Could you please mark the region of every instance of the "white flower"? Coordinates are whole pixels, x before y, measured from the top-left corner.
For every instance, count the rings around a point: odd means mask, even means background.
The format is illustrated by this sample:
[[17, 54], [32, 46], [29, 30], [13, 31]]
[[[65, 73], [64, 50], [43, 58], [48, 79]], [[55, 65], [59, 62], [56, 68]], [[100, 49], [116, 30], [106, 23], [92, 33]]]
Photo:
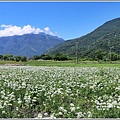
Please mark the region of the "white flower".
[[36, 102], [37, 100], [37, 98], [35, 97], [33, 97], [32, 102]]
[[55, 118], [54, 113], [50, 115], [50, 118], [55, 119], [56, 117]]
[[113, 106], [113, 104], [109, 103], [108, 103], [107, 107], [110, 108], [114, 107]]
[[8, 103], [8, 106], [12, 106], [12, 104], [10, 103]]
[[65, 109], [62, 111], [65, 113], [67, 113], [67, 110]]
[[17, 106], [16, 108], [17, 112], [19, 109]]
[[22, 101], [19, 97], [18, 99], [18, 104], [21, 104], [22, 102]]
[[84, 116], [85, 115], [81, 112], [78, 112], [77, 114], [77, 118], [83, 118]]
[[88, 118], [91, 118], [92, 116], [92, 114], [89, 110], [87, 113]]
[[5, 114], [5, 111], [2, 111], [2, 114]]
[[43, 115], [48, 117], [48, 113], [43, 113], [45, 114]]
[[40, 118], [44, 117], [43, 116], [40, 112], [37, 117]]
[[57, 114], [61, 115], [64, 113], [60, 112]]
[[75, 107], [72, 107], [70, 108], [72, 113], [73, 112], [75, 111]]
[[63, 107], [59, 107], [59, 110], [63, 111], [65, 109]]
[[112, 105], [115, 105], [113, 106], [117, 105], [117, 101], [116, 100], [112, 102]]
[[22, 86], [26, 86], [26, 83], [24, 82], [22, 82]]
[[119, 90], [120, 90], [120, 86], [119, 86], [114, 89]]
[[118, 110], [120, 107], [120, 106], [117, 106]]
[[69, 106], [74, 107], [74, 104], [72, 103], [69, 104], [71, 105]]

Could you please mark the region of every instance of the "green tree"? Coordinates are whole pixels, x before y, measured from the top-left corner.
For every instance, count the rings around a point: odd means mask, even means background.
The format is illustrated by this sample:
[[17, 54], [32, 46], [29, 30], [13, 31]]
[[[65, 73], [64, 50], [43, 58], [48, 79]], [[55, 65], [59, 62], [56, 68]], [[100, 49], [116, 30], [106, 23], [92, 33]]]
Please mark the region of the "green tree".
[[43, 56], [42, 59], [45, 60], [52, 60], [53, 58], [54, 57], [50, 54], [47, 54]]
[[21, 58], [22, 57], [16, 56], [14, 56], [14, 60], [17, 62], [19, 62]]
[[3, 58], [3, 55], [0, 55], [0, 60], [4, 59]]
[[63, 54], [60, 56], [60, 60], [61, 60], [63, 61], [68, 60], [67, 55], [65, 54]]
[[101, 60], [105, 59], [107, 53], [102, 51], [102, 50], [99, 49], [94, 52], [95, 59], [99, 62]]
[[31, 59], [36, 60], [40, 59], [40, 56], [36, 55], [37, 56], [33, 56], [33, 58]]
[[43, 59], [45, 56], [45, 54], [42, 54], [40, 57], [40, 59]]
[[3, 57], [4, 60], [13, 60], [13, 55], [11, 54], [5, 54]]
[[21, 56], [21, 59], [19, 59], [23, 62], [26, 62], [27, 60], [26, 56]]
[[108, 54], [110, 60], [113, 61], [117, 60], [118, 59], [118, 55], [114, 52], [112, 52]]
[[67, 55], [66, 54], [58, 53], [54, 56], [54, 60], [62, 61], [67, 60], [68, 60]]
[[60, 60], [60, 56], [63, 54], [59, 53], [56, 53], [54, 57], [54, 60], [57, 61], [58, 60], [59, 61]]

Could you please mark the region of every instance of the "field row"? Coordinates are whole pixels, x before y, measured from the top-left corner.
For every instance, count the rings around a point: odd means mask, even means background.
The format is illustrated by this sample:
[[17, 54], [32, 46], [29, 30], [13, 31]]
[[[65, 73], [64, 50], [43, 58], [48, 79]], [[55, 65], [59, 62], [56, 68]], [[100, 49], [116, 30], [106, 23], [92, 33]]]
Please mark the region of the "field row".
[[120, 68], [114, 67], [115, 68], [109, 67], [100, 67], [102, 68], [94, 67], [51, 67], [17, 66], [0, 66], [0, 117], [3, 118], [119, 118], [120, 116]]

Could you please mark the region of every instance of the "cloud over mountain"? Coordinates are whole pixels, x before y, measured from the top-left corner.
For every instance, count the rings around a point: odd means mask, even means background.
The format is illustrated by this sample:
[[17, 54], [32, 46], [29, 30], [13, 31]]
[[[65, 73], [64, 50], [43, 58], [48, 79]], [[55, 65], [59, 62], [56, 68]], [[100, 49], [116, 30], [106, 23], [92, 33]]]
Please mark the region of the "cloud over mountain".
[[0, 31], [0, 37], [9, 36], [19, 35], [30, 34], [31, 33], [38, 34], [42, 32], [47, 33], [45, 34], [49, 34], [53, 36], [57, 36], [58, 35], [52, 32], [51, 31], [49, 27], [45, 27], [43, 30], [39, 28], [36, 28], [28, 24], [28, 25], [21, 27], [14, 25], [15, 26], [11, 25], [7, 25], [3, 24], [0, 26], [0, 28], [4, 28], [1, 30]]

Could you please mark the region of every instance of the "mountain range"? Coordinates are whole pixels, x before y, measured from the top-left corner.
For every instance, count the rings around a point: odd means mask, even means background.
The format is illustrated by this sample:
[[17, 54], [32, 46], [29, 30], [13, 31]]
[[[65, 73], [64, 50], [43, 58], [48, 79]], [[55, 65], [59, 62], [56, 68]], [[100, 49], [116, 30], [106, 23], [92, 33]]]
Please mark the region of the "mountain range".
[[106, 52], [109, 52], [111, 48], [112, 53], [113, 52], [117, 52], [115, 53], [120, 54], [120, 18], [117, 18], [106, 22], [102, 25], [97, 28], [93, 31], [89, 33], [88, 34], [81, 37], [65, 41], [59, 44], [58, 44], [51, 48], [44, 53], [55, 54], [59, 52], [66, 54], [70, 56], [74, 56], [76, 55], [76, 51], [78, 51], [78, 56], [81, 57], [89, 56], [93, 55], [94, 52], [99, 49]]
[[66, 40], [66, 41], [61, 38], [47, 34], [43, 33], [35, 34], [30, 34], [20, 35], [5, 37], [0, 37], [0, 54], [4, 55], [5, 54], [10, 54], [14, 55], [31, 57], [36, 55], [47, 54], [51, 54], [53, 55], [59, 52], [65, 54], [66, 54], [69, 56], [75, 57], [76, 55], [76, 50], [78, 53], [78, 57], [91, 57], [95, 52], [95, 51], [100, 49], [101, 50], [108, 53], [111, 51], [120, 54], [120, 18], [117, 18], [106, 22], [102, 25], [97, 28], [93, 31], [81, 37], [69, 40]]
[[53, 46], [62, 42], [64, 42], [64, 40], [63, 39], [56, 36], [53, 36], [48, 34], [42, 33], [38, 33], [40, 34], [27, 34], [21, 35], [17, 36], [19, 35], [4, 37], [0, 37], [0, 54], [4, 55], [6, 54], [10, 54], [14, 55], [23, 56], [31, 57], [35, 55], [40, 55], [44, 53], [45, 51]]

